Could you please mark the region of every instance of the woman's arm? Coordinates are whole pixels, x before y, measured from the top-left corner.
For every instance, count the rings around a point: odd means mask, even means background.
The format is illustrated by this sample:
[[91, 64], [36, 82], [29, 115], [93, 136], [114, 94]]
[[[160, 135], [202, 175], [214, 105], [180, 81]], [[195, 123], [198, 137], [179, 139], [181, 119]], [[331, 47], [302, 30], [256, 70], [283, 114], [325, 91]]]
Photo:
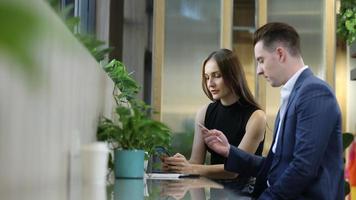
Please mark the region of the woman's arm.
[[244, 136], [238, 147], [240, 149], [246, 152], [253, 154], [255, 153], [260, 143], [264, 138], [265, 131], [266, 125], [266, 116], [263, 110], [255, 110], [257, 111], [253, 112], [246, 125], [245, 131], [246, 129], [246, 131]]
[[204, 121], [208, 105], [206, 105], [199, 110], [196, 115], [194, 127], [194, 136], [191, 155], [189, 162], [192, 164], [204, 164], [206, 153], [207, 150], [204, 142], [200, 128], [198, 125], [199, 123], [204, 125]]

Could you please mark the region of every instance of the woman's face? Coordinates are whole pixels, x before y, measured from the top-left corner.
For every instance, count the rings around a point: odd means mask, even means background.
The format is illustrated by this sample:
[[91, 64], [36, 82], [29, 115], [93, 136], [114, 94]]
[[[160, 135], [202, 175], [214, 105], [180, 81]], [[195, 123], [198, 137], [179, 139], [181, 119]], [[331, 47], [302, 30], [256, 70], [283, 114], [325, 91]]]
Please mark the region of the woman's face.
[[221, 73], [216, 61], [212, 58], [206, 62], [204, 69], [204, 74], [207, 87], [212, 96], [214, 100], [218, 100], [220, 99], [222, 100], [231, 98], [232, 94], [230, 89], [225, 85], [224, 80]]

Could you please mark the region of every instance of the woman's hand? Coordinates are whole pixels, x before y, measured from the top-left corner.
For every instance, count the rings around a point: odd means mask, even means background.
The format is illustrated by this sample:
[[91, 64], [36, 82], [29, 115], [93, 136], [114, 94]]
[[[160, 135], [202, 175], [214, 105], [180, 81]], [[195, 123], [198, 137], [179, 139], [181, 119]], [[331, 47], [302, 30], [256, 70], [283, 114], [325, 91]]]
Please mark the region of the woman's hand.
[[189, 185], [187, 184], [185, 184], [180, 181], [175, 182], [173, 181], [169, 181], [171, 182], [167, 182], [162, 185], [162, 189], [161, 196], [166, 197], [170, 196], [177, 200], [183, 199], [189, 189]]
[[188, 160], [182, 155], [178, 153], [171, 157], [166, 157], [162, 159], [162, 167], [163, 171], [167, 171], [181, 173], [196, 173], [192, 164], [190, 164]]

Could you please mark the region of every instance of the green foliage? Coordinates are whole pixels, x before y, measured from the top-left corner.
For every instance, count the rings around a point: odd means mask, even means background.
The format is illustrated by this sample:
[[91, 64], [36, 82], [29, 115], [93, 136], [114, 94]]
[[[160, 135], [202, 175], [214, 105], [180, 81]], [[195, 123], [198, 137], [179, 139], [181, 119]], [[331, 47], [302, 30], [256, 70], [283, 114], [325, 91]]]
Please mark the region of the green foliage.
[[[343, 140], [343, 150], [345, 151], [353, 141], [354, 139], [354, 135], [351, 133], [347, 132], [342, 134]], [[350, 192], [350, 186], [346, 179], [344, 183], [344, 188], [345, 196], [349, 194]], [[344, 160], [344, 165], [345, 163], [345, 158]]]
[[[95, 59], [99, 62], [102, 60], [104, 60], [106, 54], [110, 53], [113, 49], [112, 47], [106, 48], [104, 47], [105, 43], [105, 42], [98, 40], [93, 36], [92, 35], [88, 35], [76, 33], [74, 34], [89, 51]], [[79, 24], [79, 21], [77, 21], [73, 20], [73, 22], [74, 23], [77, 23], [76, 26]], [[72, 23], [72, 22], [68, 22], [67, 21], [67, 25], [68, 23]]]
[[[109, 76], [113, 81], [120, 92], [121, 92], [122, 96], [125, 96], [127, 101], [130, 101], [135, 98], [140, 89], [136, 81], [132, 78], [130, 76], [126, 71], [126, 70], [125, 66], [121, 62], [114, 60], [105, 66], [104, 65], [104, 70], [107, 72]], [[118, 100], [122, 99], [120, 95], [115, 95], [114, 93], [114, 98], [118, 104]]]
[[41, 17], [27, 8], [19, 5], [15, 2], [9, 1], [0, 1], [0, 25], [1, 29], [0, 34], [0, 51], [19, 63], [11, 66], [18, 67], [14, 69], [24, 72], [26, 78], [30, 80], [30, 83], [36, 83], [39, 77], [40, 70], [37, 62], [34, 58], [32, 52], [33, 46], [32, 42], [38, 38], [38, 33], [43, 26], [43, 21]]
[[356, 40], [356, 0], [341, 0], [340, 12], [337, 16], [337, 32], [342, 38], [346, 40], [348, 44], [350, 44]]
[[104, 59], [106, 54], [110, 53], [110, 52], [114, 49], [110, 47], [108, 48], [105, 47], [105, 42], [96, 39], [95, 36], [88, 34], [79, 33], [77, 30], [79, 29], [80, 18], [71, 16], [70, 15], [71, 10], [73, 10], [74, 6], [73, 4], [67, 5], [66, 7], [62, 8], [60, 6], [60, 2], [57, 0], [47, 0], [51, 7], [55, 10], [65, 23], [69, 29], [75, 36], [89, 51], [95, 59], [99, 62]]
[[[147, 105], [136, 97], [140, 89], [136, 81], [130, 77], [130, 75], [126, 70], [124, 64], [116, 60], [112, 60], [108, 65], [104, 66], [104, 70], [108, 73], [109, 77], [113, 80], [115, 87], [113, 94], [117, 104], [115, 112], [114, 120], [109, 119], [104, 117], [100, 120], [97, 133], [98, 140], [103, 141], [107, 141], [112, 144], [113, 148], [119, 148], [132, 150], [133, 149], [142, 149], [150, 153], [153, 153], [155, 146], [161, 146], [168, 147], [170, 143], [170, 129], [162, 123], [154, 120], [150, 118], [151, 110], [150, 106]], [[117, 88], [121, 92], [117, 93]]]
[[350, 183], [349, 185], [348, 181], [345, 180], [344, 185], [344, 190], [345, 198], [350, 192]]
[[343, 133], [343, 148], [345, 152], [345, 149], [349, 147], [349, 145], [353, 142], [354, 138], [353, 134], [348, 132], [344, 132], [346, 133]]
[[178, 152], [188, 158], [191, 156], [191, 152], [193, 143], [194, 133], [194, 119], [187, 119], [183, 122], [183, 126], [184, 128], [182, 132], [175, 132], [172, 137], [172, 151], [174, 152]]

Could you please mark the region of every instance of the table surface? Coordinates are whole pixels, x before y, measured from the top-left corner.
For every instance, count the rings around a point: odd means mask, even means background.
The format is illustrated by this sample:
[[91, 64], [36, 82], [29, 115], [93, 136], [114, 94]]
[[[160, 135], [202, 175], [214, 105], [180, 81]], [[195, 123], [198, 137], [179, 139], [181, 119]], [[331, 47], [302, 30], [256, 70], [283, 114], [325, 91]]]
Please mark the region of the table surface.
[[138, 199], [136, 200], [145, 199], [192, 199], [196, 200], [209, 199], [240, 199], [244, 200], [251, 199], [249, 196], [241, 194], [241, 191], [234, 191], [227, 188], [226, 183], [222, 184], [208, 179], [203, 177], [198, 178], [183, 178], [175, 180], [142, 179], [116, 179], [114, 184], [108, 187], [108, 200], [126, 200]]
[[184, 178], [173, 180], [143, 179], [112, 179], [112, 180], [102, 184], [89, 183], [81, 181], [77, 181], [70, 183], [62, 183], [40, 184], [36, 185], [32, 184], [23, 184], [22, 186], [14, 187], [0, 188], [1, 199], [12, 200], [26, 199], [27, 200], [140, 200], [171, 199], [191, 199], [195, 200], [212, 199], [229, 199], [250, 200], [250, 197], [242, 195], [240, 191], [236, 190], [234, 191], [228, 188], [238, 188], [233, 183], [231, 187], [225, 182], [221, 184], [203, 177], [197, 178]]

